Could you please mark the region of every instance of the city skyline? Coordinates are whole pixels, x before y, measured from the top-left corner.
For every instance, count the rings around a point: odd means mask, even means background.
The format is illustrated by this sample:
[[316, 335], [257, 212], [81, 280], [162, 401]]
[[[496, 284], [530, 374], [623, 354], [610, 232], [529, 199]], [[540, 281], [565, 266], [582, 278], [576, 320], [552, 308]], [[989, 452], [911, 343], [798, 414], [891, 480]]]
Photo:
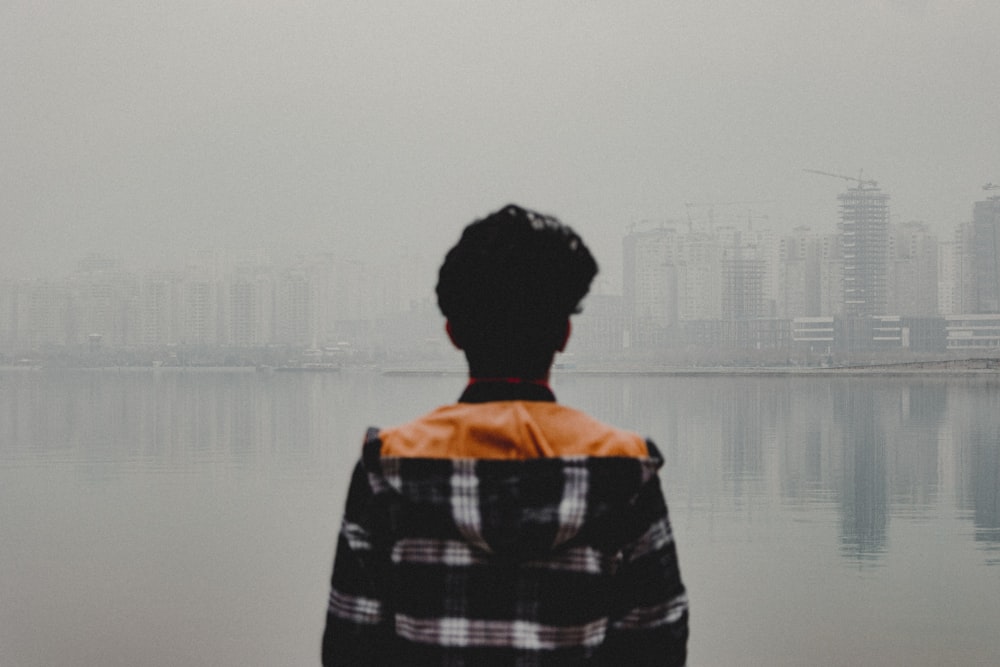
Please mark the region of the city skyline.
[[[954, 347], [1000, 347], [1000, 309], [996, 305], [1000, 255], [1000, 196], [974, 203], [975, 220], [958, 225], [942, 240], [923, 222], [890, 223], [889, 194], [864, 181], [837, 196], [843, 220], [833, 232], [801, 228], [781, 234], [749, 217], [739, 225], [689, 220], [631, 229], [622, 239], [623, 289], [618, 294], [598, 287], [585, 302], [583, 326], [576, 326], [577, 350], [591, 355], [665, 351], [693, 344], [699, 348], [774, 350], [796, 347], [813, 352], [897, 346], [930, 353]], [[259, 348], [276, 345], [302, 349], [343, 347], [399, 357], [441, 352], [440, 318], [433, 300], [433, 278], [414, 254], [382, 265], [320, 252], [282, 266], [262, 250], [248, 255], [199, 251], [194, 260], [173, 270], [130, 271], [120, 260], [93, 254], [80, 260], [71, 276], [52, 280], [0, 280], [0, 346], [9, 351], [51, 346], [113, 348], [172, 346]]]

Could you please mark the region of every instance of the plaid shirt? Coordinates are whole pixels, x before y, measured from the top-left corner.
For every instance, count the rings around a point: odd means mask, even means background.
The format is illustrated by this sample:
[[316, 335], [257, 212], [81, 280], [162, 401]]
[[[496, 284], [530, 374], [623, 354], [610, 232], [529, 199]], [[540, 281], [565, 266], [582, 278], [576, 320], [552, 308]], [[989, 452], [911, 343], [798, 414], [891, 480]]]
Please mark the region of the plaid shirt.
[[[503, 458], [458, 458], [386, 455], [385, 432], [370, 429], [352, 478], [335, 558], [323, 646], [323, 665], [563, 665], [584, 663], [614, 665], [684, 665], [686, 653], [688, 611], [666, 507], [656, 473], [663, 460], [653, 444], [646, 442], [646, 456], [538, 456]], [[594, 428], [589, 417], [559, 406], [557, 428]], [[416, 434], [428, 434], [432, 418], [417, 425]], [[523, 406], [514, 402], [502, 405], [511, 411]]]

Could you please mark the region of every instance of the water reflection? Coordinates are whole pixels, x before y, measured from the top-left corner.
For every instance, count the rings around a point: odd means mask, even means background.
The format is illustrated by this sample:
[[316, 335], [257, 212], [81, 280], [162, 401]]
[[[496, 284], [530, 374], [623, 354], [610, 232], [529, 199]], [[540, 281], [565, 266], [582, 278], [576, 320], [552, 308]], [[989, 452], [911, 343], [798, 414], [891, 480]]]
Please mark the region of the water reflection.
[[967, 507], [976, 527], [976, 540], [996, 542], [1000, 533], [1000, 406], [996, 382], [928, 377], [902, 379], [858, 378], [814, 379], [790, 378], [608, 378], [597, 381], [566, 380], [559, 385], [562, 399], [589, 409], [603, 418], [654, 436], [668, 461], [663, 473], [688, 504], [711, 507], [713, 512], [734, 511], [755, 504], [760, 517], [760, 499], [777, 496], [789, 506], [832, 505], [837, 507], [840, 551], [848, 561], [878, 562], [886, 552], [892, 516], [917, 520], [929, 518], [937, 510], [942, 482], [942, 452], [955, 447], [959, 460], [955, 466], [962, 507]]
[[[104, 618], [113, 616], [135, 636], [125, 642], [142, 648], [148, 628], [166, 625], [178, 637], [173, 664], [310, 664], [314, 659], [339, 504], [366, 425], [393, 425], [455, 398], [463, 387], [461, 377], [387, 377], [364, 371], [314, 375], [167, 371], [0, 372], [0, 579], [7, 594], [0, 596], [0, 665], [22, 650], [38, 657], [32, 664], [73, 664], [74, 655], [103, 655], [103, 639], [83, 651], [70, 636], [51, 641], [46, 626], [75, 623], [75, 636], [103, 637]], [[898, 663], [925, 661], [927, 629], [945, 623], [932, 639], [938, 658], [965, 650], [965, 665], [1000, 651], [990, 622], [1000, 614], [1000, 590], [990, 565], [1000, 564], [1000, 380], [983, 378], [678, 378], [560, 375], [553, 382], [561, 401], [654, 438], [665, 457], [663, 476], [702, 628], [727, 627], [732, 647], [693, 635], [695, 664], [812, 664], [808, 656], [827, 655], [831, 636], [859, 636], [858, 655], [878, 655], [881, 632], [913, 650], [891, 657]], [[232, 617], [236, 608], [247, 629], [238, 645], [218, 643], [217, 619]], [[780, 623], [782, 636], [802, 646], [794, 656], [778, 656], [771, 618]], [[798, 610], [814, 608], [818, 599], [817, 623]], [[135, 664], [135, 660], [93, 660], [94, 664]], [[98, 614], [90, 613], [95, 597], [105, 600]], [[894, 623], [868, 630], [883, 615]], [[950, 610], [944, 621], [934, 609]]]
[[839, 433], [839, 445], [843, 455], [843, 475], [840, 481], [841, 541], [845, 555], [859, 559], [868, 559], [880, 555], [884, 550], [887, 530], [886, 439], [883, 420], [894, 416], [885, 409], [892, 404], [869, 383], [859, 380], [848, 380], [837, 384], [833, 393], [833, 407], [834, 421]]
[[947, 385], [940, 381], [921, 381], [917, 380], [902, 386], [899, 391], [899, 419], [886, 424], [893, 464], [893, 476], [890, 490], [894, 504], [910, 508], [916, 514], [924, 513], [936, 501], [940, 484], [939, 473], [939, 445], [941, 438], [941, 430], [946, 420], [948, 405]]
[[320, 455], [324, 451], [322, 434], [334, 430], [334, 411], [319, 409], [320, 404], [343, 393], [341, 386], [316, 377], [304, 382], [269, 381], [251, 373], [111, 372], [80, 371], [55, 374], [23, 372], [5, 375], [3, 409], [7, 416], [0, 427], [0, 454], [11, 459], [45, 457], [76, 463], [96, 479], [119, 470], [126, 463], [149, 469], [182, 470], [189, 466], [214, 463], [223, 468], [252, 466], [266, 461], [280, 465]]
[[[766, 378], [563, 377], [555, 382], [562, 400], [593, 412], [602, 419], [654, 436], [667, 460], [664, 475], [692, 502], [735, 511], [761, 498], [776, 498], [787, 504], [832, 503], [838, 509], [841, 551], [847, 558], [869, 560], [884, 554], [891, 516], [925, 517], [938, 501], [942, 471], [954, 469], [957, 504], [974, 523], [976, 541], [1000, 544], [1000, 390], [998, 384], [974, 379], [881, 380], [870, 378], [823, 380]], [[271, 467], [301, 474], [323, 474], [348, 466], [367, 423], [391, 424], [453, 399], [462, 386], [459, 378], [384, 378], [369, 372], [350, 376], [175, 372], [79, 372], [7, 372], [0, 388], [0, 456], [14, 463], [33, 459], [74, 461], [83, 476], [94, 481], [136, 469], [180, 470], [190, 466], [216, 466], [220, 471]], [[953, 452], [954, 461], [942, 465], [942, 447]]]
[[[958, 470], [957, 492], [959, 505], [972, 519], [975, 529], [974, 538], [995, 552], [1000, 543], [1000, 417], [1000, 388], [995, 384], [985, 384], [978, 382], [966, 382], [955, 388], [957, 397], [955, 415], [951, 422], [952, 437], [956, 445], [956, 466]], [[990, 562], [996, 564], [999, 558], [995, 556]]]

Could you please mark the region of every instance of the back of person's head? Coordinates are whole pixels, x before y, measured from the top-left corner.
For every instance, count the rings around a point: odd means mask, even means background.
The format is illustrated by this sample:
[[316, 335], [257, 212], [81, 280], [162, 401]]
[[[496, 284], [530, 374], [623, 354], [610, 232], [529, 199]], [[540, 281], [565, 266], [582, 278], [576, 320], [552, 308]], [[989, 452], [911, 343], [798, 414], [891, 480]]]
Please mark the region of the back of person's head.
[[448, 253], [440, 269], [437, 290], [439, 308], [449, 322], [453, 338], [465, 352], [474, 376], [540, 377], [546, 374], [554, 356], [565, 340], [569, 315], [579, 312], [580, 304], [597, 272], [596, 262], [580, 237], [555, 218], [509, 204], [497, 212], [466, 226], [458, 243]]

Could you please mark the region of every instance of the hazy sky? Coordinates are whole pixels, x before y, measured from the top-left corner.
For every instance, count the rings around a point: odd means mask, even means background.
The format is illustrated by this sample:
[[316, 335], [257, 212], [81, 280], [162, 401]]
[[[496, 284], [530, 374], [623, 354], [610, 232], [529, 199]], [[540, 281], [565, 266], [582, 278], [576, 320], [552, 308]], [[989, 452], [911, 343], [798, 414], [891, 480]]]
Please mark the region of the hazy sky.
[[1000, 2], [951, 0], [843, 2], [782, 1], [522, 2], [143, 1], [7, 0], [0, 4], [0, 276], [17, 277], [66, 272], [80, 255], [95, 249], [120, 254], [134, 266], [178, 266], [193, 248], [267, 249], [277, 258], [320, 250], [384, 261], [407, 248], [437, 260], [467, 222], [512, 200], [557, 215], [583, 233], [607, 271], [618, 271], [621, 237], [631, 222], [685, 217], [687, 201], [770, 201], [716, 208], [717, 218], [753, 210], [780, 230], [803, 224], [833, 231], [837, 194], [849, 183], [802, 172], [807, 168], [875, 178], [890, 196], [895, 219], [930, 221], [943, 231], [968, 218], [987, 181], [1000, 182]]

